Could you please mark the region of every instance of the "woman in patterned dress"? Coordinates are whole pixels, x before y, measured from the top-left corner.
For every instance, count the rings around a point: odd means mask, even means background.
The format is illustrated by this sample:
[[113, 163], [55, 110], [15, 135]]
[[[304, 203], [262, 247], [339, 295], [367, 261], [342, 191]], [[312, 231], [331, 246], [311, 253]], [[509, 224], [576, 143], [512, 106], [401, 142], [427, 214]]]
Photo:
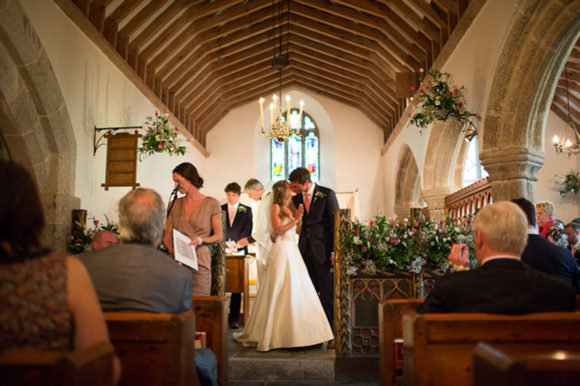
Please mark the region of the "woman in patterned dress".
[[536, 204], [536, 218], [540, 235], [549, 241], [559, 246], [566, 248], [568, 244], [563, 222], [554, 218], [555, 214], [555, 208], [554, 204], [548, 201], [541, 201]]
[[[45, 224], [43, 210], [36, 186], [28, 172], [21, 166], [7, 160], [0, 160], [0, 351], [8, 349], [29, 348], [40, 350], [61, 350], [82, 349], [97, 343], [110, 342], [103, 314], [90, 278], [84, 266], [78, 259], [42, 247], [40, 240]], [[114, 374], [116, 383], [120, 375], [120, 364], [115, 356], [114, 363]]]

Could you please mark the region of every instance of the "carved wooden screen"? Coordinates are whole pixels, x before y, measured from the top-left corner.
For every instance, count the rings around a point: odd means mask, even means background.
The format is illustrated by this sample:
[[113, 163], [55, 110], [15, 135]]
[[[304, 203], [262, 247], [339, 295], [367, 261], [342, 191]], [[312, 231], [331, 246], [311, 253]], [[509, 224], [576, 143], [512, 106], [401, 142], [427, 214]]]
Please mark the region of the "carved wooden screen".
[[110, 130], [104, 137], [108, 140], [107, 152], [106, 181], [102, 186], [107, 190], [111, 186], [132, 186], [134, 188], [140, 186], [136, 181], [137, 157], [137, 150], [139, 138], [142, 137], [136, 130], [134, 134], [128, 133], [113, 134]]

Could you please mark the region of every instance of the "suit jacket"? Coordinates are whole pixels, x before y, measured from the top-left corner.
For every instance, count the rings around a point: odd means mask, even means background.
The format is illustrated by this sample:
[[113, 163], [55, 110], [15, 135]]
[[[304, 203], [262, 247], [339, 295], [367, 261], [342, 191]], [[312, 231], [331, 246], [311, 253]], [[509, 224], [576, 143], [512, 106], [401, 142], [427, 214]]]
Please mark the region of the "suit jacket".
[[232, 227], [230, 224], [229, 212], [227, 204], [221, 206], [222, 210], [226, 211], [225, 241], [231, 240], [236, 242], [245, 237], [249, 238], [251, 237], [253, 221], [252, 218], [252, 212], [251, 207], [239, 203]]
[[169, 256], [155, 249], [151, 246], [133, 243], [117, 244], [79, 256], [80, 260], [84, 263], [95, 287], [102, 309], [106, 312], [179, 313], [192, 309], [192, 274], [188, 269], [180, 265]]
[[[320, 186], [316, 184], [308, 213], [304, 212], [302, 229], [299, 240], [299, 247], [303, 256], [306, 256], [308, 243], [310, 240], [311, 251], [319, 264], [326, 264], [330, 262], [330, 256], [333, 251], [334, 245], [334, 213], [339, 207], [335, 192], [328, 188]], [[292, 198], [293, 202], [296, 207], [303, 203], [303, 194], [298, 194]]]
[[529, 233], [527, 245], [522, 254], [522, 261], [531, 268], [562, 279], [570, 283], [575, 289], [577, 293], [580, 293], [579, 283], [580, 277], [580, 272], [578, 266], [570, 252], [565, 248], [556, 245], [539, 235]]
[[575, 291], [570, 285], [562, 280], [530, 268], [518, 260], [504, 259], [490, 260], [481, 267], [473, 270], [450, 273], [439, 278], [423, 303], [418, 309], [417, 313], [485, 313], [508, 314], [522, 314], [538, 312], [548, 312], [575, 311]]

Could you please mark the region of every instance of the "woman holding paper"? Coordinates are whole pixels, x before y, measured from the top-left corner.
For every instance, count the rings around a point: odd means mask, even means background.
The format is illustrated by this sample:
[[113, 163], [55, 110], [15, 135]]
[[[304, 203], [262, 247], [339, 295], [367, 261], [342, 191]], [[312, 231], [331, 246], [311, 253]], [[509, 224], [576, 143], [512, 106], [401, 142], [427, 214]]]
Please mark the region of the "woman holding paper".
[[222, 241], [222, 233], [221, 210], [219, 203], [216, 199], [203, 195], [199, 190], [203, 185], [203, 181], [194, 165], [190, 163], [182, 163], [173, 170], [173, 178], [176, 187], [180, 187], [178, 191], [186, 196], [177, 199], [167, 218], [164, 239], [164, 243], [173, 257], [174, 255], [173, 228], [192, 239], [190, 245], [195, 246], [198, 260], [198, 271], [193, 270], [193, 296], [209, 296], [211, 285], [211, 256], [208, 244], [218, 243]]

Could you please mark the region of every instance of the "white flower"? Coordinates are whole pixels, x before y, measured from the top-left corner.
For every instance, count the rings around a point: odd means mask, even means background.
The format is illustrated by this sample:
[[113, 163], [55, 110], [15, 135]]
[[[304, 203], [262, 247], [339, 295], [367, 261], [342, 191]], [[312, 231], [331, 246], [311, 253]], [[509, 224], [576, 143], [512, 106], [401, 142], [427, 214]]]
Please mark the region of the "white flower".
[[430, 244], [432, 246], [436, 245], [434, 244], [436, 243], [432, 241]]
[[442, 103], [438, 100], [436, 102], [435, 100], [435, 105], [438, 106]]
[[407, 234], [404, 234], [403, 238], [407, 238]]
[[404, 218], [403, 221], [405, 223], [409, 222], [408, 221], [408, 218]]
[[156, 135], [155, 138], [156, 141], [160, 141], [160, 136], [158, 135]]

